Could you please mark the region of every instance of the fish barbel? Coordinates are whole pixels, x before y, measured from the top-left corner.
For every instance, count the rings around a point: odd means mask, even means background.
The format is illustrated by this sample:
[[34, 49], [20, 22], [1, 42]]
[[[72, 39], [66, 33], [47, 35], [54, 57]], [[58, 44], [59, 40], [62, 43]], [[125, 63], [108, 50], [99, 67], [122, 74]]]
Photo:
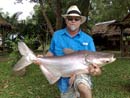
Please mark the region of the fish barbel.
[[18, 71], [33, 63], [35, 61], [41, 62], [40, 63], [40, 68], [43, 73], [51, 85], [52, 84], [53, 84], [61, 78], [59, 77], [69, 77], [73, 74], [79, 73], [89, 73], [88, 68], [89, 65], [94, 64], [95, 64], [101, 67], [107, 64], [114, 62], [116, 59], [115, 57], [114, 59], [114, 54], [101, 52], [97, 52], [83, 51], [79, 51], [70, 53], [63, 56], [44, 57], [42, 58], [36, 57], [34, 53], [30, 50], [24, 42], [18, 42], [18, 49], [19, 51], [22, 56], [22, 58], [15, 64], [13, 69], [14, 71]]

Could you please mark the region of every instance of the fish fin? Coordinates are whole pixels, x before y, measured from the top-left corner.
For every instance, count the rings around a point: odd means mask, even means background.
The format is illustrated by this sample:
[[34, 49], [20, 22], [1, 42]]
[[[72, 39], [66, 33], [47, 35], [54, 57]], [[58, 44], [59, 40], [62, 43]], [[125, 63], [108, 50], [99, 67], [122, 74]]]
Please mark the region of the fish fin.
[[22, 42], [18, 42], [18, 49], [20, 53], [20, 54], [25, 56], [29, 54], [34, 54], [28, 47], [25, 43], [21, 41]]
[[43, 73], [49, 82], [50, 84], [54, 84], [56, 82], [60, 79], [61, 75], [53, 70], [53, 71], [48, 70], [50, 69], [45, 68], [45, 66], [44, 65], [40, 65], [40, 68]]
[[85, 54], [84, 57], [85, 55], [85, 62], [89, 63], [91, 62], [87, 59], [89, 56], [89, 54]]
[[74, 52], [75, 51], [69, 48], [64, 48], [63, 50], [64, 54], [69, 54]]
[[18, 49], [20, 53], [22, 56], [22, 58], [15, 64], [13, 69], [14, 71], [18, 71], [24, 68], [34, 62], [32, 61], [36, 59], [36, 56], [34, 54], [27, 46], [24, 42], [18, 42]]
[[14, 71], [18, 71], [26, 67], [32, 63], [32, 61], [28, 60], [26, 56], [24, 56], [14, 65], [13, 69]]

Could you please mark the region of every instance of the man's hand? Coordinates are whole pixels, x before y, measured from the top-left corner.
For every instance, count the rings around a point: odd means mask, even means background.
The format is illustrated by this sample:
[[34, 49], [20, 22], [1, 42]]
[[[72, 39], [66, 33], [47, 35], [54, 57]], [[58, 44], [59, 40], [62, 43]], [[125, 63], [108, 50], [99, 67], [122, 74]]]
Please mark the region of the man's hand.
[[89, 74], [93, 76], [96, 76], [101, 75], [101, 67], [97, 65], [90, 65], [89, 68]]
[[71, 88], [74, 82], [76, 75], [77, 74], [72, 74], [70, 77], [69, 82], [70, 88]]
[[[47, 55], [40, 55], [42, 54], [36, 56], [39, 58], [42, 58], [46, 56], [54, 56], [53, 53], [52, 53], [48, 51], [46, 54]], [[37, 65], [41, 65], [41, 62], [37, 60], [33, 61], [33, 63]]]
[[39, 60], [34, 60], [33, 63], [37, 65], [41, 65], [41, 62], [37, 61]]
[[[41, 62], [37, 61], [39, 60], [34, 60], [33, 63], [37, 65], [41, 65]], [[37, 57], [41, 58], [45, 56], [43, 55], [37, 55]]]

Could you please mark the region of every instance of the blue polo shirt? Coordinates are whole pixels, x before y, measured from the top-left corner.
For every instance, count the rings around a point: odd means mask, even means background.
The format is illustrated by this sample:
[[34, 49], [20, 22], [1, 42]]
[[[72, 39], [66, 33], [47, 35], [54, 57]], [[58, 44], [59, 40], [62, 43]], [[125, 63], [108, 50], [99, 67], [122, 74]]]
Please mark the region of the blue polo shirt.
[[[81, 30], [73, 37], [71, 37], [71, 36], [67, 30], [66, 28], [59, 30], [55, 32], [54, 32], [51, 42], [49, 50], [51, 52], [56, 56], [60, 56], [64, 55], [64, 51], [63, 53], [64, 48], [69, 48], [75, 51], [85, 50], [94, 51], [95, 51], [95, 45], [94, 45], [92, 37], [88, 35], [84, 32]], [[69, 85], [69, 78], [65, 78], [63, 77], [58, 81], [57, 85], [58, 83], [58, 87], [62, 93], [63, 93], [67, 92]]]

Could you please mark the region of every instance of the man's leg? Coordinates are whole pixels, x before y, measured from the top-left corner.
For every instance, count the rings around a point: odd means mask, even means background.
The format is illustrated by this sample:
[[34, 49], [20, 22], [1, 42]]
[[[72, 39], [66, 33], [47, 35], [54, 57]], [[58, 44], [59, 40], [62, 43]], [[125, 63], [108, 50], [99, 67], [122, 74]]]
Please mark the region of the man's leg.
[[77, 76], [76, 77], [76, 78], [74, 82], [74, 88], [76, 92], [78, 92], [80, 97], [78, 98], [92, 98], [91, 85], [92, 85], [91, 81], [91, 77], [89, 75], [85, 74], [81, 74]]
[[92, 96], [91, 89], [89, 87], [82, 83], [80, 83], [80, 85], [79, 83], [77, 87], [80, 94], [80, 98], [92, 98]]

